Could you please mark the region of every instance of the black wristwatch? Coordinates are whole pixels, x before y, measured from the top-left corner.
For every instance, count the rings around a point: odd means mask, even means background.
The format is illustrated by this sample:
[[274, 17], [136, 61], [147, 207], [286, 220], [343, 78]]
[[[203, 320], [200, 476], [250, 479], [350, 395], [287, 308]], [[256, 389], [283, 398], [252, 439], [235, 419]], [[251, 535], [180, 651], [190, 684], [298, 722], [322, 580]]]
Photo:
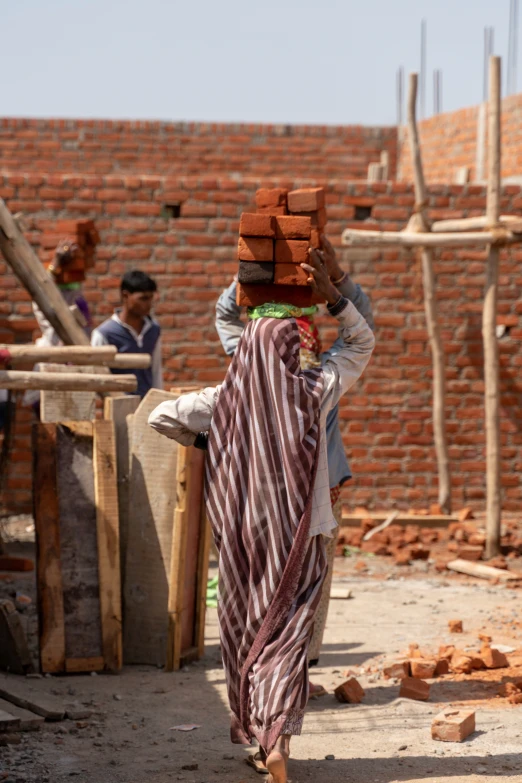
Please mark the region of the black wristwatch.
[[206, 451], [208, 448], [208, 432], [200, 432], [196, 437], [194, 444], [194, 447], [198, 448], [198, 449]]

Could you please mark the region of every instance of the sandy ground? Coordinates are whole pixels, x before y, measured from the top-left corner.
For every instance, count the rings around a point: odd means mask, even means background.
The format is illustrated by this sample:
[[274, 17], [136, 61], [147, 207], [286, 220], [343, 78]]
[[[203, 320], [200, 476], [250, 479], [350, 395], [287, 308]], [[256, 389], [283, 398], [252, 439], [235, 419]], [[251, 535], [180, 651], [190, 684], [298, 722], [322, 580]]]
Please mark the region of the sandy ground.
[[[399, 570], [380, 558], [368, 562], [370, 571], [357, 576], [352, 558], [335, 560], [334, 587], [350, 587], [353, 599], [332, 601], [320, 667], [313, 670], [313, 680], [323, 684], [330, 693], [310, 706], [302, 735], [292, 740], [291, 782], [364, 783], [475, 781], [522, 781], [522, 706], [512, 706], [496, 695], [503, 675], [496, 671], [493, 682], [484, 672], [476, 672], [472, 681], [435, 680], [429, 703], [400, 699], [396, 682], [383, 680], [377, 673], [383, 655], [399, 654], [413, 641], [428, 649], [456, 641], [447, 631], [448, 619], [463, 618], [466, 632], [458, 638], [458, 647], [477, 646], [477, 632], [486, 629], [493, 634], [494, 642], [522, 648], [522, 629], [519, 610], [522, 592], [454, 576], [435, 576], [424, 562]], [[169, 783], [176, 780], [191, 783], [242, 783], [265, 780], [244, 765], [247, 749], [230, 744], [223, 672], [220, 663], [215, 609], [208, 611], [206, 659], [172, 675], [150, 667], [127, 667], [121, 675], [48, 677], [31, 681], [36, 688], [93, 710], [90, 720], [46, 725], [42, 731], [23, 735], [23, 744], [0, 749], [0, 779], [7, 783], [63, 783], [72, 779], [82, 783]], [[429, 728], [434, 715], [449, 705], [472, 706], [477, 712], [477, 732], [463, 744], [432, 742]], [[346, 669], [354, 672], [367, 692], [363, 705], [340, 705], [331, 693], [344, 679]], [[200, 727], [188, 733], [173, 730], [174, 725], [193, 723]], [[19, 589], [16, 583], [0, 583], [0, 594]], [[26, 622], [32, 625], [31, 611], [26, 610]], [[28, 577], [24, 577], [26, 592], [31, 592]]]

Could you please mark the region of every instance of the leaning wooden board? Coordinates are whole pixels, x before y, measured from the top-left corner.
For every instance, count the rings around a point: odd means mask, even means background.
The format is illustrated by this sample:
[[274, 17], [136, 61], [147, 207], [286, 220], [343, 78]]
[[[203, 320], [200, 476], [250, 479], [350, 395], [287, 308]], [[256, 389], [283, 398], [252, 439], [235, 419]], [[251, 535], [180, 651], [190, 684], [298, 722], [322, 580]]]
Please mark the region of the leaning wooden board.
[[154, 431], [148, 424], [149, 414], [163, 401], [176, 399], [177, 395], [152, 388], [145, 397], [130, 420], [129, 442], [131, 451], [130, 462], [129, 509], [124, 591], [123, 645], [125, 663], [164, 666], [167, 654], [169, 581], [174, 511], [176, 500], [176, 483], [177, 443]]
[[37, 580], [41, 667], [44, 672], [76, 672], [120, 669], [122, 664], [121, 645], [121, 609], [116, 461], [114, 430], [112, 422], [107, 421], [83, 422], [39, 423], [34, 424], [34, 511], [37, 547]]

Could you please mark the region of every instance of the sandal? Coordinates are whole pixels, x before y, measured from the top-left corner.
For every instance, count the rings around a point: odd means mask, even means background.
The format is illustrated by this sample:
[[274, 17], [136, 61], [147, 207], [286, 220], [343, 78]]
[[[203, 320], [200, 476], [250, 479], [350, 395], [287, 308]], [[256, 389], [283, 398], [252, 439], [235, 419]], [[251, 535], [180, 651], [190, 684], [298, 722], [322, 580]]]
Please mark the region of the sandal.
[[264, 762], [262, 754], [259, 751], [254, 754], [249, 755], [246, 760], [246, 764], [253, 768], [258, 774], [266, 775], [270, 774]]

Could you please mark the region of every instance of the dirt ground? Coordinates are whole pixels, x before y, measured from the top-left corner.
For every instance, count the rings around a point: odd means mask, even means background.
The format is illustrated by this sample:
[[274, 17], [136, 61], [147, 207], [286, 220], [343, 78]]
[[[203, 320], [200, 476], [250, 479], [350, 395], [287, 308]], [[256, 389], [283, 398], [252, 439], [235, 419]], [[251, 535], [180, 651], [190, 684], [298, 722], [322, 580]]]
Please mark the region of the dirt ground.
[[[406, 567], [395, 567], [390, 558], [366, 558], [367, 572], [356, 571], [357, 558], [336, 558], [333, 586], [350, 588], [352, 599], [331, 600], [325, 641], [319, 667], [313, 670], [313, 680], [324, 685], [330, 694], [310, 704], [302, 736], [293, 739], [290, 775], [292, 783], [399, 783], [522, 780], [522, 705], [514, 706], [498, 695], [499, 684], [522, 674], [522, 664], [517, 668], [435, 680], [427, 703], [401, 699], [397, 682], [383, 679], [379, 673], [384, 658], [402, 653], [414, 641], [423, 649], [437, 649], [440, 644], [455, 643], [455, 635], [448, 632], [448, 619], [463, 618], [464, 634], [458, 636], [458, 648], [480, 648], [476, 634], [487, 630], [494, 642], [522, 651], [521, 591], [449, 574], [438, 574], [429, 563], [417, 561]], [[42, 731], [24, 734], [22, 744], [0, 748], [0, 781], [7, 783], [63, 783], [72, 779], [82, 783], [244, 783], [264, 780], [243, 763], [249, 749], [229, 743], [226, 695], [218, 645], [216, 610], [208, 610], [205, 660], [172, 674], [146, 666], [128, 667], [119, 675], [48, 677], [32, 680], [34, 688], [93, 710], [90, 719], [46, 725]], [[447, 705], [472, 706], [477, 712], [477, 732], [461, 745], [431, 741], [430, 728], [433, 717]], [[356, 675], [367, 693], [361, 705], [340, 705], [331, 694], [348, 669]], [[0, 581], [0, 597], [23, 592], [34, 598], [33, 576]], [[13, 546], [13, 552], [31, 552], [31, 522], [21, 521], [18, 528], [28, 541]], [[24, 609], [24, 621], [30, 634], [36, 623], [34, 605]], [[181, 724], [196, 724], [198, 728], [185, 733], [172, 728]]]

